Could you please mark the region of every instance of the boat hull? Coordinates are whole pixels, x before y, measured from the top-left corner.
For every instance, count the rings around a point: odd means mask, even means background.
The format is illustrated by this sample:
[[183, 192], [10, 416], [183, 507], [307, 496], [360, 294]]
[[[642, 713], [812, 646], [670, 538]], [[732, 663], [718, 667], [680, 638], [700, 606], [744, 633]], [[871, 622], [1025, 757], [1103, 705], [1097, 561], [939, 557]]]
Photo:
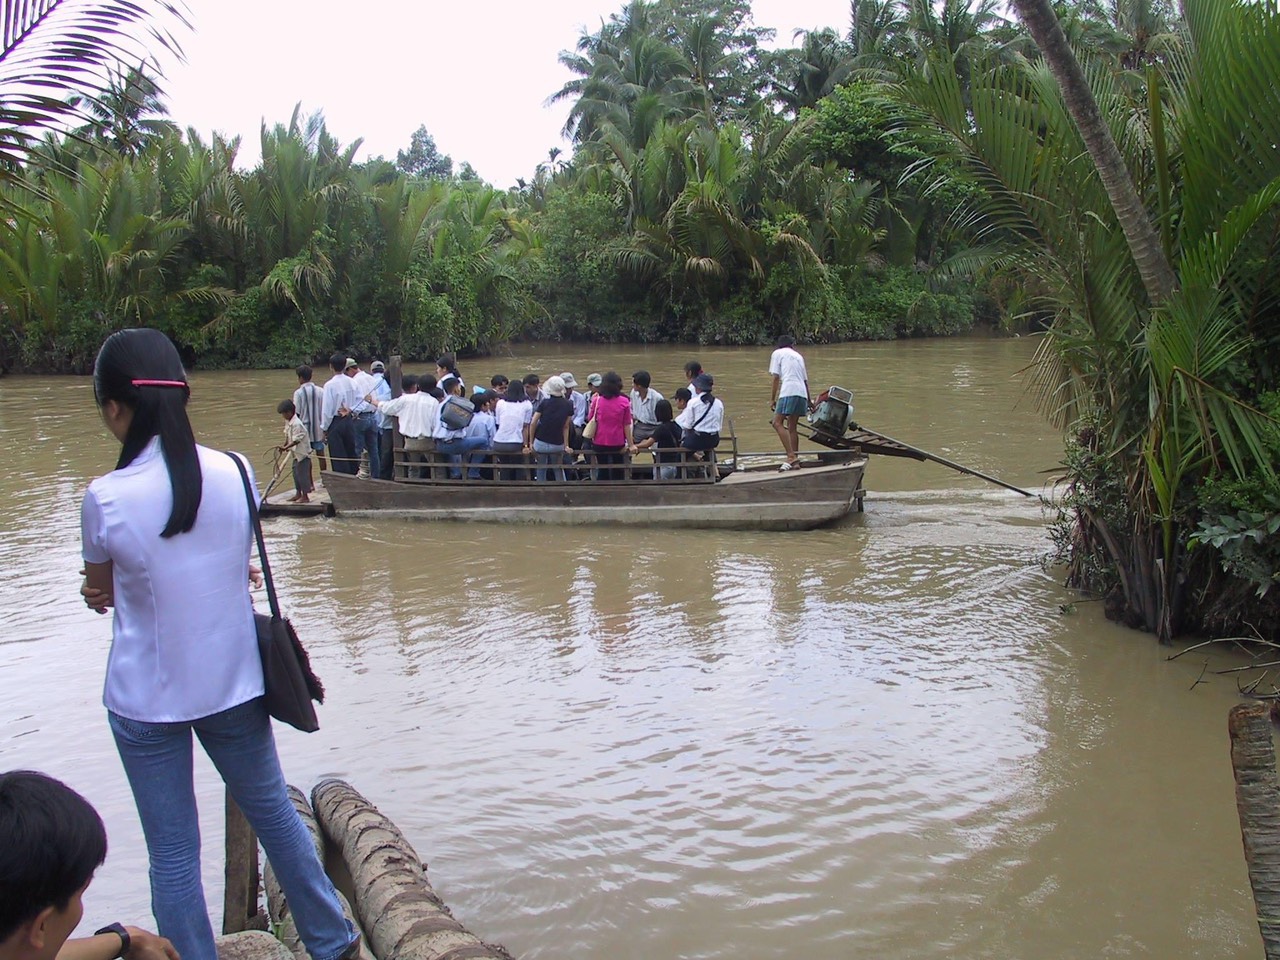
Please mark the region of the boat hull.
[[635, 481], [626, 483], [568, 482], [522, 483], [360, 480], [349, 475], [324, 472], [324, 483], [338, 515], [384, 515], [428, 520], [540, 524], [577, 524], [777, 530], [806, 530], [839, 521], [862, 503], [865, 458], [844, 463], [789, 471], [739, 471], [716, 483]]

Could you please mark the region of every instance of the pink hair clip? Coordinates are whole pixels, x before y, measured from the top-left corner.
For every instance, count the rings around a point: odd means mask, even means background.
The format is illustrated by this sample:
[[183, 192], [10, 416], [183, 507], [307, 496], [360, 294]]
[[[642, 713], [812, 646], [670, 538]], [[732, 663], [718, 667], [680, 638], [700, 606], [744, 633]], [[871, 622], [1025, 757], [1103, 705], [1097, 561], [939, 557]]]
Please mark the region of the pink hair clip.
[[135, 379], [131, 381], [133, 386], [138, 387], [144, 386], [163, 387], [172, 387], [185, 388], [189, 386], [185, 381], [168, 380], [145, 379]]

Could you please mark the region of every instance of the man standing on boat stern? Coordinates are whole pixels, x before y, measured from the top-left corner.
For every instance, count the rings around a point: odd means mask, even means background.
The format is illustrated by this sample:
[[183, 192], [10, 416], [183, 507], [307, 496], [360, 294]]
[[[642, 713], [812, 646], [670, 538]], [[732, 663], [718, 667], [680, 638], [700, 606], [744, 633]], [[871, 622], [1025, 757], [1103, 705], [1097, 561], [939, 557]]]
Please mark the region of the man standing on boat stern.
[[799, 467], [798, 443], [798, 422], [800, 417], [811, 410], [810, 392], [805, 361], [801, 354], [794, 349], [795, 338], [789, 335], [782, 335], [777, 342], [777, 346], [770, 359], [769, 372], [772, 376], [771, 408], [774, 412], [772, 424], [782, 443], [786, 456], [786, 461], [780, 469], [785, 471]]

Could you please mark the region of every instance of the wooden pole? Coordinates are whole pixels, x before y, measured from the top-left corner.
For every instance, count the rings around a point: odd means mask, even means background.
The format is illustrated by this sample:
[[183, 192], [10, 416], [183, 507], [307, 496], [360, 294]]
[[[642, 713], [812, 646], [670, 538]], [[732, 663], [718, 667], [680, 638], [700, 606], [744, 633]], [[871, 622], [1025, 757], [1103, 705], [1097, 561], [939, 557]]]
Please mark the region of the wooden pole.
[[267, 919], [259, 906], [259, 867], [257, 838], [228, 789], [225, 794], [225, 822], [224, 909], [222, 931], [224, 935], [250, 930], [267, 930]]
[[456, 920], [428, 882], [425, 865], [398, 828], [350, 785], [337, 779], [318, 782], [312, 792], [312, 805], [324, 835], [340, 849], [353, 881], [356, 911], [374, 954], [384, 960], [461, 960], [511, 960], [511, 955], [502, 946], [482, 942]]
[[[393, 399], [402, 395], [403, 368], [401, 355], [391, 355], [388, 361], [387, 370], [387, 377]], [[397, 479], [394, 465], [396, 461], [403, 458], [404, 438], [398, 427], [398, 418], [393, 418], [392, 445], [393, 468], [390, 475], [393, 480]]]
[[1277, 781], [1276, 758], [1272, 736], [1269, 704], [1257, 700], [1236, 705], [1229, 713], [1229, 730], [1237, 806], [1248, 873], [1257, 912], [1266, 960], [1280, 960], [1280, 785]]

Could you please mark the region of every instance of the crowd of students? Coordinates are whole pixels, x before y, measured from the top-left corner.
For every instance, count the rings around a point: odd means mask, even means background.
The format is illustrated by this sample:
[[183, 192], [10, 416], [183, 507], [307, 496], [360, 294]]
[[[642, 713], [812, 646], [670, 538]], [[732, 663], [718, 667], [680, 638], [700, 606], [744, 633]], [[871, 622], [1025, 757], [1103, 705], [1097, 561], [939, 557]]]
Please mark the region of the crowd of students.
[[[400, 396], [393, 398], [383, 362], [374, 360], [366, 374], [355, 359], [335, 354], [330, 363], [334, 374], [322, 389], [312, 383], [313, 371], [308, 365], [297, 368], [299, 386], [292, 400], [282, 401], [277, 408], [285, 422], [285, 442], [277, 449], [292, 454], [296, 494], [290, 500], [306, 502], [313, 487], [311, 460], [317, 457], [323, 470], [326, 445], [335, 471], [387, 479], [431, 477], [430, 463], [443, 462], [450, 479], [477, 479], [562, 481], [573, 479], [622, 480], [626, 456], [651, 450], [659, 478], [674, 479], [718, 445], [725, 415], [723, 402], [714, 395], [714, 379], [694, 360], [685, 365], [686, 385], [675, 390], [670, 400], [653, 388], [650, 374], [642, 369], [633, 373], [629, 393], [617, 371], [588, 374], [584, 391], [571, 371], [543, 378], [532, 373], [512, 378], [497, 374], [467, 394], [467, 386], [452, 356], [438, 358], [434, 374], [404, 374]], [[403, 436], [402, 471], [393, 471], [393, 432]], [[367, 475], [360, 465], [367, 457]]]

